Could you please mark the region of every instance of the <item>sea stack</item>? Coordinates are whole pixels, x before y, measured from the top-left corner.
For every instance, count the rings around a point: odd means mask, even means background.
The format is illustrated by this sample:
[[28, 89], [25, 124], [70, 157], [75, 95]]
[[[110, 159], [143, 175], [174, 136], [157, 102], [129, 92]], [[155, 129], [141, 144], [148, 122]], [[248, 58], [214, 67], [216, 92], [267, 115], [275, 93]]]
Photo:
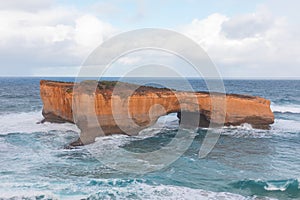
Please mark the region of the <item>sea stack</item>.
[[[85, 81], [84, 83], [60, 82], [40, 80], [40, 93], [43, 104], [43, 113], [44, 121], [59, 123], [69, 122], [74, 123], [81, 129], [81, 134], [94, 133], [83, 142], [79, 140], [72, 145], [80, 145], [90, 143], [94, 141], [95, 137], [103, 135], [122, 134], [136, 135], [140, 131], [154, 124], [159, 117], [172, 113], [176, 113], [180, 121], [183, 114], [186, 116], [185, 121], [197, 119], [199, 127], [208, 127], [210, 123], [216, 124], [221, 123], [226, 126], [232, 125], [235, 126], [246, 123], [251, 124], [253, 128], [268, 129], [270, 124], [274, 123], [274, 115], [270, 108], [270, 101], [260, 97], [231, 94], [212, 94], [205, 92], [176, 91], [165, 88], [159, 88], [144, 86], [138, 86], [133, 84], [107, 81], [97, 83], [97, 87], [92, 90], [86, 89], [91, 81]], [[73, 114], [73, 106], [74, 102], [79, 109], [87, 111], [82, 116], [78, 115], [75, 120]], [[214, 107], [214, 111], [219, 117], [212, 118], [212, 103], [222, 98], [226, 105], [221, 104]], [[121, 92], [114, 93], [116, 83]], [[130, 92], [132, 88], [137, 88], [134, 92], [127, 96]], [[89, 118], [94, 119], [96, 115], [97, 121], [89, 120]], [[74, 95], [74, 86], [78, 88]], [[101, 130], [98, 129], [100, 124]], [[76, 94], [76, 98], [72, 97]]]

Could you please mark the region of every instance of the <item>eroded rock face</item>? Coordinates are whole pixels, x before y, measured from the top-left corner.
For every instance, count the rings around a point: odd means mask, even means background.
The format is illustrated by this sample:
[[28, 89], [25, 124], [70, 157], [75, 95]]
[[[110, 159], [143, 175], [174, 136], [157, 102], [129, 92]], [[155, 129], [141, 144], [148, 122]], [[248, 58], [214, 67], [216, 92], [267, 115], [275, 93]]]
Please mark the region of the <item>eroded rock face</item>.
[[[140, 87], [132, 84], [122, 83], [118, 83], [118, 87], [115, 87], [116, 82], [104, 82], [98, 85], [97, 89], [88, 87], [89, 82], [74, 85], [77, 89], [73, 90], [74, 83], [67, 83], [41, 80], [40, 85], [40, 94], [44, 105], [43, 110], [44, 121], [55, 122], [70, 122], [75, 123], [81, 130], [81, 139], [86, 141], [77, 141], [74, 145], [86, 144], [94, 141], [95, 137], [103, 135], [118, 134], [122, 134], [136, 135], [141, 130], [154, 124], [159, 117], [171, 113], [176, 113], [181, 122], [187, 125], [190, 124], [206, 127], [210, 124], [239, 125], [246, 123], [250, 124], [255, 128], [268, 128], [270, 124], [274, 123], [274, 115], [270, 108], [270, 101], [263, 98], [250, 96], [229, 94], [225, 95], [219, 94], [211, 94], [204, 92], [195, 92], [174, 91], [164, 88], [157, 88], [142, 86]], [[132, 88], [138, 88], [135, 92], [131, 94]], [[76, 110], [72, 109], [72, 104], [76, 105]], [[113, 92], [114, 87], [119, 89]], [[75, 118], [72, 112], [76, 113]]]

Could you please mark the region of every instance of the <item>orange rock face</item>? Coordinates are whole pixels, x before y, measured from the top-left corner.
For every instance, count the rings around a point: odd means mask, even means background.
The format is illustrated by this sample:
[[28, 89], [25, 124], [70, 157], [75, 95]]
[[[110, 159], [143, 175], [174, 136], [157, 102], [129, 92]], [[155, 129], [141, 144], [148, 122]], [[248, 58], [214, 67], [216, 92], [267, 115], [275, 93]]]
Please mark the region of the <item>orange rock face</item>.
[[[121, 134], [136, 135], [141, 130], [154, 124], [159, 117], [171, 113], [176, 113], [182, 124], [195, 126], [206, 127], [210, 124], [227, 125], [240, 125], [244, 123], [250, 124], [255, 128], [268, 128], [270, 124], [274, 123], [274, 115], [270, 108], [270, 101], [263, 98], [242, 95], [226, 94], [211, 94], [204, 92], [194, 92], [174, 91], [163, 88], [157, 88], [142, 86], [140, 87], [135, 85], [124, 83], [118, 83], [117, 87], [114, 82], [108, 82], [98, 85], [97, 89], [87, 87], [88, 84], [81, 84], [47, 81], [42, 80], [40, 83], [40, 94], [44, 105], [43, 110], [44, 121], [55, 122], [74, 122], [81, 130], [81, 141], [84, 137], [86, 141], [82, 141], [73, 144], [76, 145], [90, 143], [98, 136], [112, 134]], [[76, 89], [73, 90], [74, 85]], [[115, 87], [117, 91], [113, 90]]]

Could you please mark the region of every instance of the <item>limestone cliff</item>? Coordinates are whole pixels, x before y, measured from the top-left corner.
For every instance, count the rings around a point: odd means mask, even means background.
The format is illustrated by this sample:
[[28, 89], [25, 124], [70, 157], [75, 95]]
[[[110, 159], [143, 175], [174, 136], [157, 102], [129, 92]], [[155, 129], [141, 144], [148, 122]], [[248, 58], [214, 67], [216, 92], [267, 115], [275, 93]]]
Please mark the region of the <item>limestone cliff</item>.
[[[131, 84], [123, 83], [119, 84], [118, 91], [113, 91], [116, 82], [103, 82], [98, 84], [96, 90], [91, 90], [86, 86], [89, 84], [79, 84], [59, 82], [41, 80], [40, 85], [40, 94], [44, 105], [43, 110], [44, 121], [55, 122], [76, 122], [77, 126], [81, 129], [81, 136], [85, 134], [87, 135], [85, 143], [93, 142], [96, 136], [122, 133], [132, 135], [136, 134], [141, 130], [155, 123], [159, 117], [170, 113], [176, 113], [182, 123], [191, 124], [196, 118], [199, 126], [207, 127], [211, 123], [229, 125], [239, 125], [245, 123], [251, 124], [255, 128], [268, 128], [274, 121], [274, 116], [270, 108], [270, 101], [263, 98], [250, 96], [229, 94], [224, 95], [216, 94], [211, 94], [204, 92], [196, 92], [174, 91], [164, 88], [158, 88], [142, 86], [141, 87]], [[76, 107], [76, 120], [73, 115], [72, 100]], [[130, 94], [133, 88], [137, 88], [134, 93]], [[73, 90], [74, 85], [77, 89]], [[220, 103], [211, 103], [220, 101]], [[74, 143], [75, 146], [80, 143]], [[185, 115], [184, 119], [181, 115]], [[101, 130], [99, 128], [100, 124]]]

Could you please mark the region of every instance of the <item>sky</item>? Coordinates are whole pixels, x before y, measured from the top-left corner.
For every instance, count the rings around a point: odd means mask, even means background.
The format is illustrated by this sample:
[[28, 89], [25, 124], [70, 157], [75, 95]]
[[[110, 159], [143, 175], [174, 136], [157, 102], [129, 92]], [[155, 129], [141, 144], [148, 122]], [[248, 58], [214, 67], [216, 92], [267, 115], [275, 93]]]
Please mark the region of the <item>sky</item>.
[[[82, 64], [94, 49], [103, 42], [114, 36], [127, 31], [144, 28], [161, 28], [176, 31], [190, 38], [202, 47], [216, 66], [223, 78], [300, 78], [300, 15], [298, 11], [300, 4], [298, 0], [221, 0], [212, 0], [208, 1], [200, 0], [115, 0], [106, 1], [92, 0], [0, 0], [0, 76], [76, 76]], [[136, 54], [120, 59], [118, 63], [125, 65], [135, 65], [142, 59], [141, 55]]]

